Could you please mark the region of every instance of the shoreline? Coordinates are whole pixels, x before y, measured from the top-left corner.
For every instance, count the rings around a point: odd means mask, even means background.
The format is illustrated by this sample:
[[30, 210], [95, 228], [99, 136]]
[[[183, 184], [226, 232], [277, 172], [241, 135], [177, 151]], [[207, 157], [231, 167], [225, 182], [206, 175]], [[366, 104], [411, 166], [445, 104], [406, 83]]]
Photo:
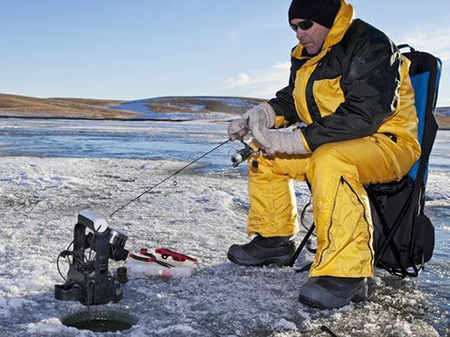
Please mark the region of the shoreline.
[[106, 118], [84, 117], [60, 117], [32, 116], [34, 117], [28, 116], [4, 116], [0, 115], [0, 119], [16, 119], [39, 120], [75, 120], [98, 121], [128, 121], [132, 122], [137, 121], [150, 121], [173, 122], [183, 122], [192, 121], [195, 119], [181, 119], [159, 118]]
[[[183, 119], [161, 118], [106, 118], [84, 117], [68, 117], [60, 116], [62, 117], [44, 116], [8, 116], [0, 115], [0, 119], [15, 119], [38, 120], [71, 120], [94, 121], [107, 121], [130, 122], [152, 121], [159, 122], [175, 122], [177, 123], [182, 122], [186, 122], [194, 121], [198, 120], [193, 118], [191, 119]], [[450, 131], [450, 126], [439, 126], [438, 131]]]

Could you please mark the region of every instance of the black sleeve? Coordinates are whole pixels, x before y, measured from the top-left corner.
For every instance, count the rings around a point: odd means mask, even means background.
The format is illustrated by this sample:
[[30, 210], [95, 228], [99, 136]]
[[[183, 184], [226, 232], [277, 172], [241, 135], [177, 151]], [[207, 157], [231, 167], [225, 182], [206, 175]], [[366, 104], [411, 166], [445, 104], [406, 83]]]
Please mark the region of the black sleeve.
[[343, 73], [341, 84], [344, 94], [345, 100], [337, 109], [335, 113], [324, 117], [303, 129], [306, 140], [313, 151], [325, 143], [361, 138], [375, 133], [387, 117], [394, 113], [397, 107], [399, 97], [400, 77], [401, 55], [393, 43], [383, 34], [377, 34], [365, 38], [356, 45], [347, 68]]

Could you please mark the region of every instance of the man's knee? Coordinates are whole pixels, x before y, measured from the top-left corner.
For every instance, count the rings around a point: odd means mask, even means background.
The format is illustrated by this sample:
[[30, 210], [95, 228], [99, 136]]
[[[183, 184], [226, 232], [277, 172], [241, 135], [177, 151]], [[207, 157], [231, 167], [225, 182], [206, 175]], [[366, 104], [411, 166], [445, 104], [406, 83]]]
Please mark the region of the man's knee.
[[326, 171], [330, 172], [333, 171], [338, 170], [343, 166], [339, 163], [343, 161], [341, 155], [335, 148], [332, 143], [328, 143], [321, 146], [315, 150], [310, 159], [310, 161], [306, 169], [306, 174], [309, 181], [315, 174], [321, 171]]

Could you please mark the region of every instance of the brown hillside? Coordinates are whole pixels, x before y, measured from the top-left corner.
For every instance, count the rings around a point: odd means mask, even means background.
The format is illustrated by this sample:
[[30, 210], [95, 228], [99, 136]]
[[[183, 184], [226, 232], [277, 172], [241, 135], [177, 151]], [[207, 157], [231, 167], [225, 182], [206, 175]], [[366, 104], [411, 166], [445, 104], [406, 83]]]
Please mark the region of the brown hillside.
[[440, 128], [450, 128], [450, 115], [447, 115], [436, 113], [436, 119], [438, 124]]
[[[0, 94], [0, 117], [39, 117], [72, 118], [113, 119], [125, 119], [132, 118], [140, 114], [132, 111], [113, 109], [112, 107], [125, 102], [118, 100], [87, 99], [77, 98], [38, 98], [25, 96], [6, 94]], [[162, 97], [149, 99], [145, 102], [149, 109], [155, 112], [183, 113], [195, 113], [224, 112], [228, 113], [241, 114], [252, 107], [264, 101], [263, 99], [240, 97], [215, 97], [176, 96], [172, 97]], [[441, 112], [450, 108], [437, 108], [436, 118], [440, 128], [450, 128], [450, 115]]]
[[116, 100], [101, 100], [89, 99], [67, 98], [37, 98], [24, 96], [4, 94], [0, 94], [0, 116], [27, 117], [47, 117], [70, 118], [110, 118], [115, 119], [130, 118], [137, 115], [136, 112], [116, 110], [109, 107], [122, 103], [122, 101]]

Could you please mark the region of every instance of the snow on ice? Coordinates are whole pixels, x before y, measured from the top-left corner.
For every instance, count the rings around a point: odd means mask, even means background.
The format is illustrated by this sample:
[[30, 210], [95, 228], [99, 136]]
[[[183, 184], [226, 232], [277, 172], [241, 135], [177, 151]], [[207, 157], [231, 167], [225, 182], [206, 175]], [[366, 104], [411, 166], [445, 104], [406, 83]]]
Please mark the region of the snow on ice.
[[[53, 293], [54, 285], [64, 283], [55, 266], [58, 253], [67, 248], [73, 237], [73, 227], [81, 210], [88, 209], [107, 217], [113, 211], [182, 167], [197, 156], [188, 150], [197, 147], [202, 154], [212, 146], [204, 141], [216, 142], [223, 135], [224, 126], [198, 123], [159, 124], [140, 122], [136, 124], [110, 122], [94, 123], [81, 121], [54, 126], [51, 121], [29, 122], [42, 137], [53, 140], [41, 145], [40, 156], [56, 147], [53, 158], [32, 157], [26, 152], [11, 156], [0, 156], [0, 336], [191, 336], [329, 336], [320, 329], [325, 325], [338, 336], [435, 336], [448, 334], [449, 269], [448, 220], [450, 213], [450, 184], [448, 164], [448, 134], [442, 134], [435, 145], [435, 165], [430, 168], [427, 189], [427, 212], [435, 223], [437, 232], [435, 255], [425, 271], [417, 280], [402, 281], [379, 270], [371, 281], [368, 301], [334, 310], [319, 311], [302, 305], [297, 301], [298, 289], [308, 275], [296, 273], [294, 268], [250, 268], [234, 265], [226, 259], [226, 251], [232, 243], [246, 243], [245, 224], [248, 205], [246, 169], [223, 169], [221, 158], [213, 156], [214, 170], [207, 170], [201, 162], [176, 177], [176, 186], [171, 179], [108, 219], [110, 226], [128, 236], [127, 249], [137, 251], [141, 248], [168, 247], [195, 257], [200, 261], [190, 278], [137, 278], [130, 274], [130, 281], [125, 285], [124, 298], [118, 303], [98, 307], [93, 310], [116, 309], [135, 315], [139, 320], [135, 326], [121, 333], [102, 334], [65, 327], [60, 320], [63, 316], [87, 309], [79, 303], [55, 301]], [[89, 142], [99, 135], [105, 147], [112, 148], [119, 143], [109, 143], [105, 134], [110, 132], [124, 140], [116, 158], [101, 158], [94, 141], [78, 151], [79, 138], [72, 138], [68, 147], [58, 141], [66, 132], [76, 134], [81, 130]], [[310, 198], [306, 184], [295, 183], [298, 205], [302, 208]], [[138, 149], [160, 160], [142, 159], [137, 152], [136, 157], [120, 157], [120, 152]], [[20, 130], [25, 121], [7, 121], [2, 124], [5, 129]], [[299, 267], [309, 262], [313, 256], [305, 254], [299, 258]], [[185, 156], [178, 161], [170, 154], [175, 149]], [[83, 158], [83, 150], [90, 150], [94, 158]], [[60, 264], [63, 274], [68, 268], [64, 259]], [[311, 222], [312, 213], [307, 211], [307, 223]], [[113, 262], [111, 268], [122, 264]]]
[[[132, 328], [117, 335], [130, 336], [327, 336], [320, 328], [324, 324], [339, 336], [438, 336], [431, 318], [427, 317], [427, 294], [413, 282], [404, 282], [380, 272], [371, 282], [369, 301], [335, 310], [317, 311], [297, 303], [297, 290], [307, 275], [296, 273], [293, 268], [248, 268], [231, 264], [226, 258], [226, 251], [232, 243], [246, 242], [245, 222], [248, 205], [245, 174], [235, 170], [206, 173], [192, 169], [177, 177], [177, 186], [168, 182], [108, 219], [110, 226], [129, 236], [126, 248], [136, 251], [140, 248], [169, 247], [196, 257], [200, 261], [192, 277], [174, 279], [152, 278], [133, 278], [126, 284], [123, 301], [103, 306], [135, 314], [140, 321]], [[59, 320], [62, 316], [86, 309], [78, 302], [59, 302], [52, 297], [54, 284], [64, 283], [56, 268], [56, 256], [71, 242], [77, 214], [80, 210], [89, 209], [105, 216], [185, 164], [177, 161], [162, 161], [110, 159], [2, 157], [0, 163], [2, 168], [0, 199], [2, 213], [0, 231], [0, 336], [99, 336], [103, 334], [65, 327]], [[440, 180], [440, 173], [431, 172], [429, 187], [433, 204], [446, 203], [448, 199], [448, 179]], [[296, 184], [298, 202], [303, 205], [310, 195], [304, 184]], [[63, 261], [63, 272], [68, 268]], [[437, 311], [444, 319], [445, 313]]]

